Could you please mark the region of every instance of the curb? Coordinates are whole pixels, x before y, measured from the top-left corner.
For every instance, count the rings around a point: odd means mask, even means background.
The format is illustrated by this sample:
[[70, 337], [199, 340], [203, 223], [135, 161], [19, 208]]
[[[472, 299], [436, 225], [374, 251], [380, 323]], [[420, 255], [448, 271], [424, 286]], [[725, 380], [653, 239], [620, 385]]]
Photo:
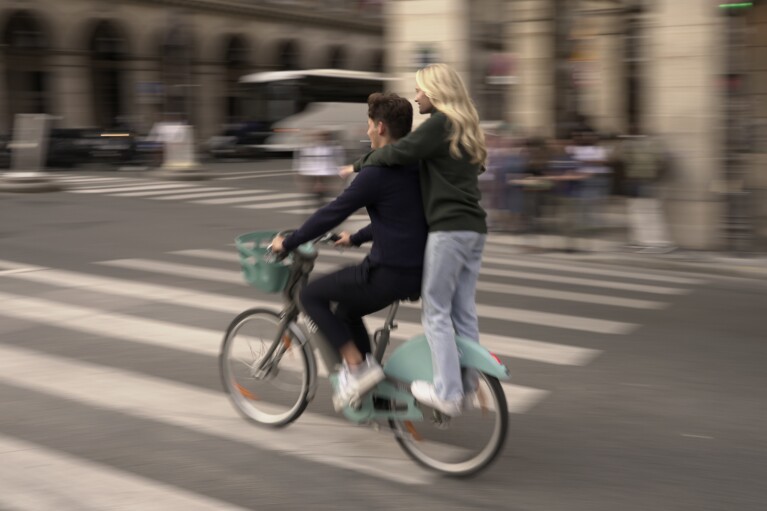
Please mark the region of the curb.
[[23, 177], [6, 177], [0, 178], [0, 192], [21, 193], [31, 193], [54, 192], [63, 190], [63, 186], [55, 180], [45, 176]]

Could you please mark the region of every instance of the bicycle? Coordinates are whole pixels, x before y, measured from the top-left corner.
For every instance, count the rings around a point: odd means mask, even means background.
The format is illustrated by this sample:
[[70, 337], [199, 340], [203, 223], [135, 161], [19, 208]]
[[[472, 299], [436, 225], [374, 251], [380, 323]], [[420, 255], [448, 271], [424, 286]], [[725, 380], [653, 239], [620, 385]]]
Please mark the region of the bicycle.
[[[327, 369], [332, 370], [341, 362], [340, 356], [301, 312], [297, 296], [307, 282], [318, 254], [317, 246], [328, 241], [328, 236], [300, 246], [281, 261], [271, 255], [268, 245], [278, 232], [253, 232], [238, 237], [236, 241], [245, 280], [260, 290], [272, 293], [283, 292], [286, 305], [279, 311], [266, 308], [253, 308], [240, 313], [228, 326], [223, 340], [219, 363], [224, 388], [238, 412], [252, 422], [273, 427], [284, 427], [298, 418], [315, 397], [319, 380], [315, 348]], [[393, 433], [397, 442], [412, 459], [423, 466], [453, 476], [463, 477], [475, 474], [490, 464], [500, 452], [504, 444], [508, 428], [508, 410], [504, 392], [499, 381], [509, 379], [509, 372], [499, 359], [477, 343], [458, 337], [457, 341], [465, 379], [474, 390], [467, 395], [462, 416], [452, 418], [417, 402], [408, 389], [413, 380], [433, 380], [431, 354], [425, 335], [419, 335], [400, 344], [384, 362], [384, 356], [391, 339], [391, 332], [397, 328], [395, 320], [400, 301], [390, 305], [384, 325], [373, 334], [373, 354], [383, 367], [386, 379], [365, 395], [354, 399], [342, 412], [350, 422], [379, 426], [383, 421]], [[335, 389], [336, 379], [333, 373], [329, 378]]]

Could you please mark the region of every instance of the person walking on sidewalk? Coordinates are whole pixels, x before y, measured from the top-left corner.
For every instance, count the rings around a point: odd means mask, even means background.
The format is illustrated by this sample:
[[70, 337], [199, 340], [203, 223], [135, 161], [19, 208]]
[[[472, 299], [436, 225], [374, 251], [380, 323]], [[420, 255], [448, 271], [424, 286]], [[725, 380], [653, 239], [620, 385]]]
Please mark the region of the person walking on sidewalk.
[[624, 187], [627, 198], [627, 210], [630, 228], [630, 245], [637, 248], [640, 253], [666, 253], [675, 249], [668, 232], [659, 195], [660, 185], [668, 163], [662, 144], [655, 138], [642, 134], [636, 126], [632, 126], [627, 137], [620, 144], [618, 150], [624, 169]]
[[485, 212], [481, 206], [478, 176], [483, 171], [487, 156], [487, 150], [477, 111], [459, 74], [446, 64], [432, 64], [416, 72], [416, 101], [420, 114], [430, 114], [429, 118], [415, 130], [395, 143], [369, 153], [353, 165], [342, 168], [339, 174], [344, 177], [369, 165], [405, 165], [420, 162], [420, 176], [424, 207], [429, 230], [426, 247], [422, 293], [423, 312], [422, 321], [431, 351], [434, 375], [434, 382], [416, 381], [411, 384], [411, 392], [418, 401], [451, 416], [461, 415], [464, 393], [473, 393], [476, 382], [476, 374], [465, 374], [466, 390], [462, 378], [455, 335], [478, 342], [479, 334], [475, 295], [487, 230]]

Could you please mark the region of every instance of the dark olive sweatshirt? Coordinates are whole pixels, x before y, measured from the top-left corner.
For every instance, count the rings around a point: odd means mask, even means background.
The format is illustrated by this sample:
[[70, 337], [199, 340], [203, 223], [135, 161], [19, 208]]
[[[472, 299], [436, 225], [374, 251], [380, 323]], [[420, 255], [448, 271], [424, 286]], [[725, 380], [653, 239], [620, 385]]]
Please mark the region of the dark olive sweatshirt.
[[485, 212], [479, 203], [481, 197], [478, 184], [480, 165], [471, 162], [469, 157], [464, 152], [459, 160], [452, 157], [449, 151], [449, 119], [442, 113], [436, 110], [427, 120], [416, 129], [398, 141], [373, 151], [354, 163], [355, 172], [366, 166], [385, 166], [389, 167], [420, 162], [420, 178], [425, 214], [430, 232], [441, 231], [473, 231], [486, 234]]

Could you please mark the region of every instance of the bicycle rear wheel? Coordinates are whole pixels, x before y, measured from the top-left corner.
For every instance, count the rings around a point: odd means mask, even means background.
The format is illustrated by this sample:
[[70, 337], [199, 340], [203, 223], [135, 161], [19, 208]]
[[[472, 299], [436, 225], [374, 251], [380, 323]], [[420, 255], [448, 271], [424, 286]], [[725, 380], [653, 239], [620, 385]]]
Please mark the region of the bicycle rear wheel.
[[390, 424], [396, 434], [397, 441], [406, 453], [414, 460], [425, 467], [456, 477], [467, 477], [477, 473], [489, 465], [501, 451], [507, 435], [508, 425], [508, 408], [503, 390], [498, 379], [483, 373], [479, 373], [477, 392], [467, 396], [463, 414], [457, 417], [450, 418], [424, 405], [420, 405], [424, 415], [424, 420], [417, 422], [391, 420]]
[[276, 352], [279, 362], [258, 371], [258, 367], [279, 333], [281, 316], [270, 309], [252, 309], [239, 314], [228, 327], [223, 342], [219, 361], [222, 380], [225, 389], [237, 410], [249, 421], [274, 427], [284, 426], [298, 418], [307, 406], [313, 375], [313, 355], [308, 345], [299, 341], [294, 324], [282, 333]]

